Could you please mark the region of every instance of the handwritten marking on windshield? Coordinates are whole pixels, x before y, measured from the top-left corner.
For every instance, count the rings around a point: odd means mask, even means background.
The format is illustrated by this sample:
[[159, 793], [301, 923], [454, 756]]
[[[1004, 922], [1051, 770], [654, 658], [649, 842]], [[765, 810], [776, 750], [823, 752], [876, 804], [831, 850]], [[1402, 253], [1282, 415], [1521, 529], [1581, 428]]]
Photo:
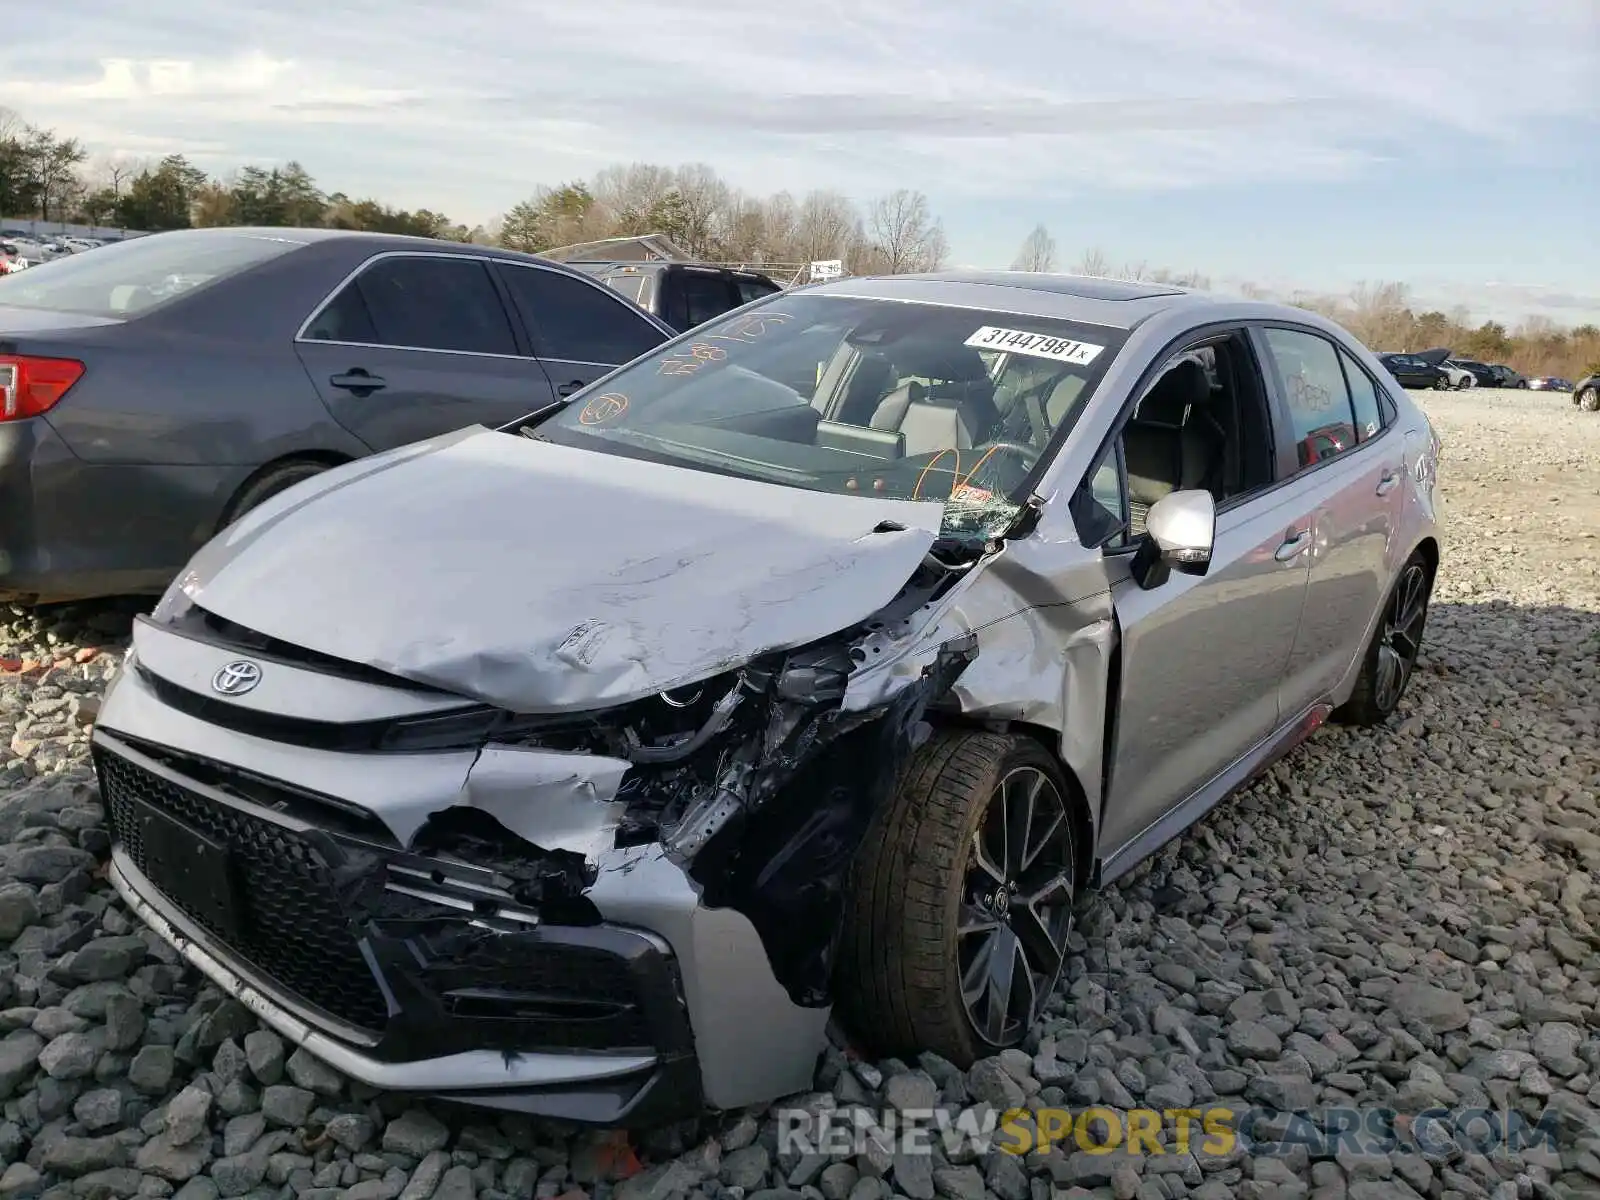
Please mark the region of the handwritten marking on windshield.
[[586, 426], [592, 426], [608, 423], [619, 418], [627, 411], [629, 404], [628, 398], [623, 393], [605, 393], [588, 401], [578, 416], [579, 423]]
[[792, 319], [791, 313], [758, 311], [738, 318], [731, 322], [719, 333], [707, 335], [710, 340], [731, 341], [749, 343], [758, 339], [774, 326], [779, 326]]
[[726, 358], [728, 351], [705, 342], [698, 342], [691, 345], [687, 352], [680, 352], [665, 359], [657, 374], [691, 375], [710, 362], [720, 361]]

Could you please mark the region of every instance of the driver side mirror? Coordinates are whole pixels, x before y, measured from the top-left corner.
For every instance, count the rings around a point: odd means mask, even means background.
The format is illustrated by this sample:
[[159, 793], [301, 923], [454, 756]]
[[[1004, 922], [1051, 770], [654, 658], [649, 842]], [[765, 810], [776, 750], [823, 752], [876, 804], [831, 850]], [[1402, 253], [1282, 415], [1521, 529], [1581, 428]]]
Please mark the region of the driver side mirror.
[[1144, 536], [1134, 556], [1131, 573], [1141, 588], [1148, 590], [1164, 585], [1173, 570], [1189, 575], [1204, 576], [1208, 571], [1214, 547], [1216, 516], [1214, 499], [1207, 490], [1193, 489], [1169, 493], [1152, 505], [1146, 516]]

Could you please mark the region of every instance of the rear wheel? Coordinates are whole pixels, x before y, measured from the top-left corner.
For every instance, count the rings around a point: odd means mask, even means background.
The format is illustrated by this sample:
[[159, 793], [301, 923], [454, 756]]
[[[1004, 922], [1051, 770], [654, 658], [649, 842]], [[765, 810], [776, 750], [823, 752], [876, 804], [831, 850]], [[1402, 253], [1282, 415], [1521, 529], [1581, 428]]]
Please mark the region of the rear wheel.
[[313, 477], [327, 469], [327, 464], [306, 460], [292, 460], [267, 467], [243, 486], [230, 503], [218, 525], [219, 533], [262, 502], [298, 483]]
[[1434, 390], [1447, 390], [1449, 387], [1449, 381], [1447, 376], [1441, 374], [1434, 381], [1432, 386]]
[[1335, 714], [1336, 719], [1347, 724], [1369, 727], [1383, 723], [1395, 711], [1414, 670], [1419, 655], [1431, 593], [1432, 575], [1428, 562], [1419, 550], [1408, 559], [1386, 603], [1350, 698]]
[[1600, 385], [1585, 388], [1577, 397], [1577, 402], [1584, 411], [1595, 412], [1600, 410]]
[[1065, 778], [1053, 757], [1033, 739], [954, 729], [936, 735], [914, 758], [891, 801], [877, 814], [858, 859], [839, 962], [838, 997], [841, 1014], [852, 1031], [877, 1053], [905, 1055], [930, 1049], [961, 1067], [1021, 1042], [1041, 1016], [1062, 972], [1077, 890], [1078, 829]]
[[1471, 386], [1472, 382], [1471, 377], [1464, 377], [1455, 385], [1457, 390], [1466, 390]]

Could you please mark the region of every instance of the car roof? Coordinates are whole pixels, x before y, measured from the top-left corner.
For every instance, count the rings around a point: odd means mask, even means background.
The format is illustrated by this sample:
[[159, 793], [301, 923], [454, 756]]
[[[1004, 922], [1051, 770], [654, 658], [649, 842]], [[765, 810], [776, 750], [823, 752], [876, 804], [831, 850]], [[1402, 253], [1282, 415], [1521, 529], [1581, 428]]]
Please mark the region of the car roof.
[[1228, 304], [1232, 313], [1247, 310], [1255, 317], [1281, 316], [1304, 321], [1308, 314], [1288, 306], [1245, 301], [1178, 286], [1046, 273], [959, 270], [917, 274], [854, 277], [804, 287], [804, 291], [1014, 312], [1019, 315], [1075, 321], [1129, 331], [1155, 314], [1181, 308], [1200, 309], [1220, 304]]
[[278, 227], [223, 226], [174, 231], [144, 236], [165, 237], [247, 236], [287, 239], [312, 244], [358, 242], [370, 247], [373, 252], [388, 250], [413, 250], [421, 252], [446, 252], [524, 261], [575, 275], [583, 274], [567, 264], [536, 255], [497, 246], [392, 233], [311, 227]]

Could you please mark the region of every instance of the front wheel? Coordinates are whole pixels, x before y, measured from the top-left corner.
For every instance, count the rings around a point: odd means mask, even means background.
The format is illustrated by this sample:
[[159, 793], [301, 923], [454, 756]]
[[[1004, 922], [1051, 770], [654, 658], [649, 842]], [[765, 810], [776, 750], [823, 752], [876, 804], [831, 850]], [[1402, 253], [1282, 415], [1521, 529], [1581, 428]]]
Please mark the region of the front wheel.
[[1368, 648], [1351, 697], [1334, 715], [1339, 722], [1358, 726], [1376, 726], [1387, 720], [1398, 706], [1418, 660], [1431, 595], [1432, 571], [1420, 550], [1408, 558], [1390, 594]]
[[1577, 402], [1584, 411], [1593, 412], [1600, 411], [1600, 386], [1586, 388], [1579, 396]]
[[893, 798], [877, 813], [858, 857], [836, 983], [839, 1008], [847, 1027], [876, 1053], [905, 1056], [930, 1049], [961, 1067], [1021, 1043], [1040, 1018], [1062, 972], [1077, 893], [1078, 827], [1062, 770], [1043, 746], [1029, 738], [966, 730], [938, 732], [914, 757]]
[[1466, 390], [1471, 386], [1472, 382], [1470, 378], [1464, 378], [1460, 380], [1456, 386], [1456, 390]]
[[1432, 386], [1434, 390], [1447, 390], [1449, 387], [1448, 377], [1442, 375], [1435, 379]]

